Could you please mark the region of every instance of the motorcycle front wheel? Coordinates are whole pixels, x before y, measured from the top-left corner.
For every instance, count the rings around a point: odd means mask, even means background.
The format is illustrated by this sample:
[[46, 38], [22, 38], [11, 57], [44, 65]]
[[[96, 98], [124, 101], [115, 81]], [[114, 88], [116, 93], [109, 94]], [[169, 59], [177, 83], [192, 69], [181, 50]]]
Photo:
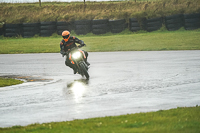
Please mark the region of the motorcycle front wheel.
[[89, 75], [87, 70], [85, 64], [81, 63], [80, 66], [86, 78], [89, 79]]

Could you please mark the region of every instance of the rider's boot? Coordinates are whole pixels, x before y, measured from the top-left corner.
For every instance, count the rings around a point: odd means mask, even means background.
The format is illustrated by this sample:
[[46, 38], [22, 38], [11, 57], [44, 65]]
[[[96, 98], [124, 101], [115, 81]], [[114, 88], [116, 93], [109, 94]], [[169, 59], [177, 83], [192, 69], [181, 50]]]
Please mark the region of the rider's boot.
[[69, 66], [67, 61], [65, 61], [65, 65], [68, 66]]
[[86, 59], [86, 63], [89, 67], [90, 64]]
[[72, 67], [72, 68], [74, 72], [75, 75], [77, 72], [77, 70], [75, 66]]
[[88, 66], [91, 64], [87, 61], [87, 56], [85, 60], [85, 61]]
[[68, 66], [73, 69], [75, 75], [77, 72], [76, 67], [73, 65], [67, 63], [69, 62], [65, 61], [65, 65]]
[[88, 66], [91, 64], [87, 61], [88, 56], [88, 52], [84, 51], [86, 56], [86, 57], [85, 61]]

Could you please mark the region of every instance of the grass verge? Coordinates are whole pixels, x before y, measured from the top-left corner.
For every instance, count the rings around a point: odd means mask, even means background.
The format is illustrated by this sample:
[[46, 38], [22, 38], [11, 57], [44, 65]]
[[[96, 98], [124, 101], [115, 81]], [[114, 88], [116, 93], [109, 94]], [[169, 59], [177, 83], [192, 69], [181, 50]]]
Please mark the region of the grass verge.
[[9, 78], [1, 78], [0, 76], [0, 87], [2, 87], [14, 85], [23, 83], [23, 81]]
[[38, 133], [46, 132], [51, 133], [89, 133], [87, 132], [96, 133], [130, 133], [134, 132], [141, 133], [170, 133], [200, 133], [200, 106], [195, 107], [179, 107], [175, 109], [166, 110], [162, 110], [155, 112], [142, 113], [122, 115], [120, 116], [110, 116], [102, 118], [94, 118], [81, 120], [77, 120], [62, 122], [57, 122], [38, 124], [34, 124], [22, 127], [23, 126], [16, 126], [9, 128], [0, 128], [0, 133], [11, 133], [9, 132], [21, 133], [25, 132]]
[[[76, 36], [80, 39], [84, 41], [88, 46], [83, 48], [90, 52], [116, 51], [149, 51], [172, 50], [200, 50], [200, 29], [188, 31], [181, 29], [177, 31], [160, 31], [150, 32], [140, 31], [136, 33], [129, 32], [128, 29], [121, 33], [117, 34], [108, 33], [104, 35], [97, 36], [90, 33], [84, 36]], [[0, 54], [35, 53], [55, 53], [59, 52], [60, 48], [59, 44], [62, 38], [62, 36], [54, 35], [50, 37], [23, 38], [10, 38], [0, 37]], [[77, 35], [72, 32], [72, 35]]]

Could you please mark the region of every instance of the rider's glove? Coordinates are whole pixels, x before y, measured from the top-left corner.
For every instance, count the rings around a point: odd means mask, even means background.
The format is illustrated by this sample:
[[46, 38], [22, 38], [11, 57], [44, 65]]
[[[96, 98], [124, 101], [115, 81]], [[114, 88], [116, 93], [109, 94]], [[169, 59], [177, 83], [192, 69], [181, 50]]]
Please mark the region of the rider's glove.
[[81, 46], [85, 46], [84, 42], [81, 40], [80, 39], [79, 43]]
[[83, 43], [83, 44], [80, 45], [80, 47], [86, 46], [87, 45]]

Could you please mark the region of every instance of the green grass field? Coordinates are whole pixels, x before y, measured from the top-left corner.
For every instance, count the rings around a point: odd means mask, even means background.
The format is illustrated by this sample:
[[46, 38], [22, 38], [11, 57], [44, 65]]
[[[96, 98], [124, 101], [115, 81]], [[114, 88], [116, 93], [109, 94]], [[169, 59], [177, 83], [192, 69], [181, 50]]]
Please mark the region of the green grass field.
[[23, 81], [9, 78], [1, 78], [0, 76], [0, 87], [2, 87], [14, 85], [23, 83]]
[[38, 124], [34, 124], [22, 127], [23, 126], [15, 126], [11, 128], [0, 128], [0, 133], [200, 133], [200, 107], [196, 106], [196, 107], [179, 108], [167, 110], [162, 110], [155, 112], [142, 113], [130, 114], [118, 116], [109, 116], [102, 118], [94, 118], [81, 120], [77, 120], [62, 122], [57, 122]]
[[[87, 45], [84, 49], [90, 52], [116, 51], [150, 51], [171, 50], [200, 50], [200, 30], [187, 31], [183, 30], [176, 31], [172, 32], [168, 31], [157, 31], [149, 33], [148, 32], [140, 33], [142, 32], [137, 33], [133, 33], [127, 30], [123, 32], [118, 34], [113, 34], [109, 33], [104, 35], [98, 36], [91, 33], [85, 36], [76, 36], [80, 39], [84, 41]], [[60, 48], [59, 44], [62, 38], [61, 36], [55, 35], [51, 37], [22, 38], [6, 38], [2, 37], [0, 40], [0, 54], [4, 54], [25, 53], [54, 53], [59, 52]], [[76, 35], [73, 32], [72, 35]]]
[[143, 18], [150, 18], [167, 16], [177, 14], [181, 14], [198, 13], [200, 8], [200, 0], [137, 0], [137, 2], [134, 0], [124, 0], [126, 1], [104, 2], [97, 2], [87, 1], [84, 6], [83, 2], [46, 2], [48, 3], [42, 1], [42, 6], [40, 7], [38, 3], [19, 3], [15, 4], [5, 3], [0, 3], [0, 23], [30, 23], [34, 22], [53, 21], [70, 21], [86, 19], [92, 20], [93, 19], [126, 19], [128, 23], [128, 19], [133, 17], [138, 19]]

